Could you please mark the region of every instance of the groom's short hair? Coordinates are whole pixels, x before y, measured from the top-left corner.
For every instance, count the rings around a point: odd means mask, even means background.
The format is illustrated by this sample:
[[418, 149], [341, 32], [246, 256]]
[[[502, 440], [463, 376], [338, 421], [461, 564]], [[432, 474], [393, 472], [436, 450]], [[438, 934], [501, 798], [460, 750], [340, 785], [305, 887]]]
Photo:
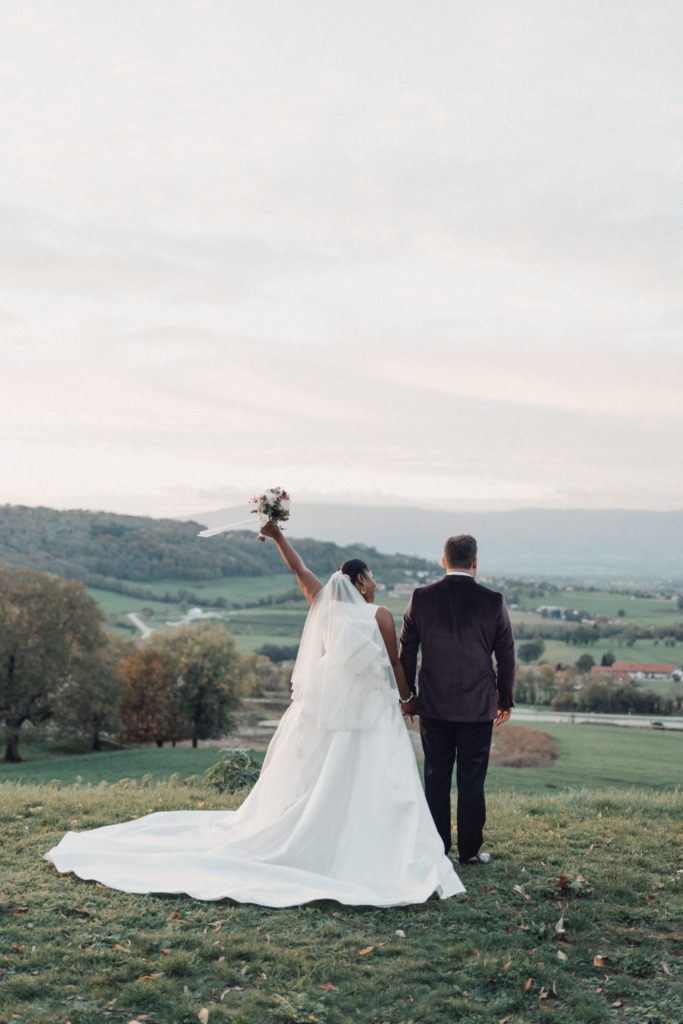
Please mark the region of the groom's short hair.
[[449, 569], [470, 569], [477, 555], [477, 540], [471, 535], [464, 534], [447, 538], [444, 544], [444, 558]]

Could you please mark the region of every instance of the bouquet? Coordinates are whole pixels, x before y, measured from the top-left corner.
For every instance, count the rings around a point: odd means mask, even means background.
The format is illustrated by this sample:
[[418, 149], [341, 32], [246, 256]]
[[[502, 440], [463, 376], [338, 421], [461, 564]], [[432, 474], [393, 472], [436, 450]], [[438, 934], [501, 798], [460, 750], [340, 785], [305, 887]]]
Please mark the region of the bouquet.
[[[287, 521], [290, 515], [290, 496], [282, 487], [274, 487], [253, 498], [251, 503], [255, 506], [252, 510], [252, 514], [258, 515], [260, 528], [268, 521], [279, 525]], [[265, 541], [265, 537], [259, 534], [258, 541]]]
[[[280, 525], [289, 519], [290, 496], [282, 487], [274, 487], [267, 490], [253, 498], [250, 503], [253, 507], [250, 513], [258, 515], [259, 529], [269, 520]], [[242, 528], [251, 524], [253, 520], [244, 520], [206, 529], [198, 533], [198, 537], [211, 537], [229, 530]], [[265, 541], [265, 537], [259, 535], [258, 540]]]

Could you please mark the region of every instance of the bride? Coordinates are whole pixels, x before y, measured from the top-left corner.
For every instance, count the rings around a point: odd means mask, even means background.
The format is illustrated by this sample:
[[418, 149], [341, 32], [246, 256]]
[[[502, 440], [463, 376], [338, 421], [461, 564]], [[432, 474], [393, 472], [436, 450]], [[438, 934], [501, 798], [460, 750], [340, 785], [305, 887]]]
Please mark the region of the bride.
[[324, 898], [351, 905], [393, 906], [423, 902], [436, 892], [442, 899], [465, 891], [432, 821], [418, 775], [413, 749], [401, 715], [413, 712], [415, 706], [398, 659], [395, 625], [388, 609], [373, 606], [376, 582], [366, 563], [356, 559], [345, 562], [323, 586], [273, 522], [267, 522], [260, 532], [273, 539], [310, 605], [292, 678], [292, 702], [283, 716], [269, 746], [258, 782], [238, 810], [159, 812], [135, 820], [78, 833], [69, 832], [45, 856], [61, 873], [68, 872], [129, 893], [185, 893], [198, 900], [230, 899], [272, 907], [286, 907]]

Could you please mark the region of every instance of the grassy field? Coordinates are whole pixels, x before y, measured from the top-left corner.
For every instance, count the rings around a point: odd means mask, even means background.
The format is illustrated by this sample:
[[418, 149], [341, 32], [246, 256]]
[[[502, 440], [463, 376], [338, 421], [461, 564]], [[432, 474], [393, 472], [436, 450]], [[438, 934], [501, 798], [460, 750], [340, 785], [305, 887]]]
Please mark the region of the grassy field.
[[[663, 789], [683, 786], [683, 734], [600, 726], [545, 725], [537, 727], [552, 735], [559, 746], [562, 755], [548, 768], [517, 768], [493, 766], [489, 769], [488, 788], [490, 792], [546, 793], [573, 787], [592, 789], [608, 786], [627, 788], [635, 786]], [[0, 764], [0, 780], [42, 784], [55, 780], [66, 786], [80, 778], [85, 784], [114, 783], [123, 778], [140, 779], [147, 774], [160, 781], [175, 773], [182, 776], [201, 775], [217, 758], [217, 748], [142, 748], [93, 754], [68, 751], [52, 744], [41, 744], [35, 747], [28, 744], [23, 747], [26, 762], [14, 765]]]
[[191, 581], [176, 579], [166, 579], [144, 583], [145, 588], [160, 594], [188, 590], [202, 597], [213, 599], [223, 597], [229, 605], [239, 605], [264, 598], [280, 596], [295, 588], [296, 584], [291, 575], [284, 573], [248, 577], [232, 577], [208, 581]]
[[[617, 660], [634, 662], [662, 662], [683, 668], [683, 644], [678, 644], [674, 647], [669, 647], [651, 640], [636, 640], [633, 646], [628, 646], [615, 642], [616, 638], [607, 638], [590, 645], [573, 645], [560, 641], [544, 639], [545, 648], [542, 656], [543, 660], [553, 664], [558, 663], [573, 665], [582, 654], [592, 655], [596, 664], [600, 664], [602, 656], [608, 651], [613, 652]], [[656, 688], [647, 682], [648, 688]]]
[[[296, 643], [300, 636], [306, 612], [305, 604], [240, 608], [243, 604], [280, 597], [293, 589], [293, 578], [286, 574], [271, 574], [257, 577], [238, 577], [206, 582], [169, 579], [139, 584], [159, 595], [184, 589], [204, 597], [223, 597], [229, 606], [226, 623], [235, 636], [238, 649], [249, 654], [266, 643]], [[626, 612], [623, 624], [662, 625], [681, 621], [683, 615], [670, 600], [638, 598], [601, 591], [587, 591], [578, 589], [542, 599], [526, 599], [521, 607], [532, 609], [544, 603], [579, 608], [595, 614], [604, 613], [615, 617], [620, 608]], [[573, 664], [581, 654], [590, 653], [598, 663], [605, 652], [611, 650], [619, 660], [664, 661], [683, 668], [683, 643], [671, 648], [651, 640], [638, 640], [631, 648], [614, 640], [600, 640], [593, 645], [579, 647], [548, 639], [543, 659], [553, 663]], [[107, 614], [117, 616], [125, 626], [126, 635], [138, 635], [125, 620], [128, 613], [135, 612], [153, 629], [165, 629], [167, 621], [180, 618], [188, 606], [132, 597], [90, 587], [92, 593]], [[408, 597], [378, 592], [377, 601], [391, 608], [399, 627]], [[672, 692], [671, 684], [655, 688], [667, 696]]]
[[593, 615], [604, 614], [616, 619], [620, 610], [624, 611], [624, 623], [638, 622], [647, 625], [664, 625], [682, 621], [683, 613], [677, 607], [675, 599], [643, 598], [625, 594], [576, 589], [571, 591], [561, 591], [541, 599], [524, 597], [520, 602], [519, 607], [526, 610], [533, 610], [543, 605], [555, 606], [565, 609], [583, 610]]
[[183, 896], [126, 895], [58, 873], [41, 856], [67, 830], [95, 827], [162, 809], [234, 807], [242, 797], [224, 798], [204, 788], [166, 785], [56, 789], [0, 784], [2, 900], [2, 955], [0, 959], [0, 1020], [5, 1024], [166, 1024], [288, 1022], [328, 1024], [533, 1024], [548, 1020], [563, 1024], [673, 1024], [683, 1019], [683, 997], [675, 986], [680, 923], [676, 917], [677, 849], [673, 822], [683, 809], [681, 794], [608, 789], [546, 796], [509, 794], [491, 803], [486, 837], [495, 859], [486, 867], [461, 869], [468, 891], [465, 897], [395, 909], [349, 908], [327, 901], [282, 911], [225, 902], [203, 904]]

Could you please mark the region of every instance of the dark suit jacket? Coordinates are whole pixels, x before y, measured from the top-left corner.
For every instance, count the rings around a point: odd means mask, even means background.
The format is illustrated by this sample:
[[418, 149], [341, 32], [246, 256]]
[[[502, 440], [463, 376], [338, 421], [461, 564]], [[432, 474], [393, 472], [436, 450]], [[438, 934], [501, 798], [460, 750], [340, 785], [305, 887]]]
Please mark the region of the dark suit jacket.
[[[514, 641], [508, 612], [503, 596], [479, 584], [471, 576], [447, 575], [438, 582], [416, 589], [406, 610], [400, 637], [400, 660], [410, 686], [414, 689], [418, 651], [421, 646], [421, 665], [419, 676], [418, 713], [425, 718], [475, 722], [495, 719], [498, 708], [511, 708], [514, 704], [515, 662]], [[495, 655], [497, 671], [493, 667], [492, 655]]]

